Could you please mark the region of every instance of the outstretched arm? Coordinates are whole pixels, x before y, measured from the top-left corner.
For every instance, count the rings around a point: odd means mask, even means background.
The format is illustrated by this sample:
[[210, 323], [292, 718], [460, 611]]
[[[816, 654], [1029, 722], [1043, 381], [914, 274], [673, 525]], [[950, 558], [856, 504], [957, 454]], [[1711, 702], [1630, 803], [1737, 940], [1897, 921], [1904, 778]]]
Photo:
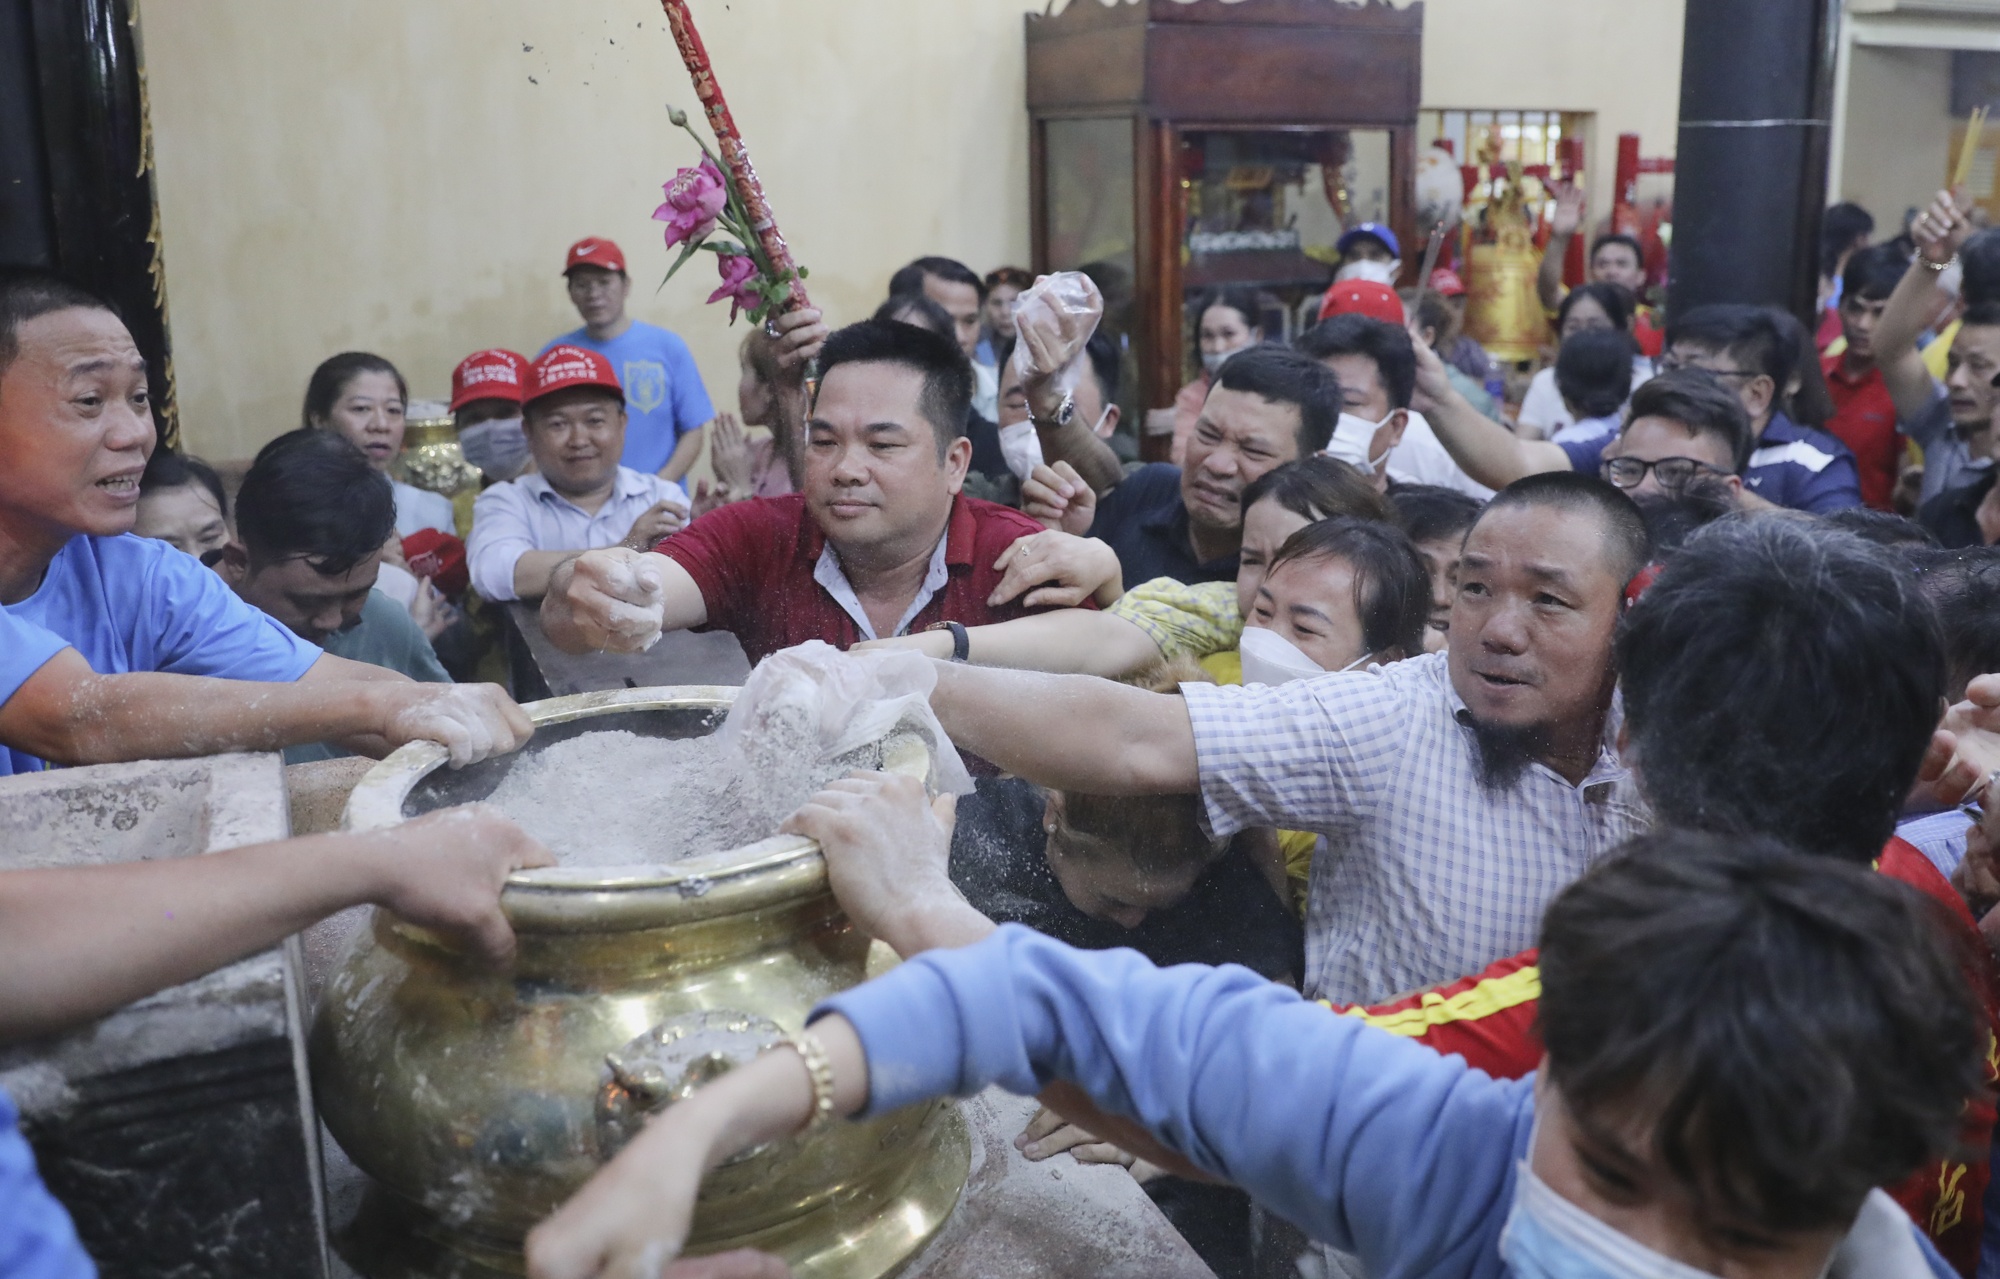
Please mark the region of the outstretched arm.
[[[1161, 651], [1140, 628], [1112, 614], [1082, 609], [1062, 609], [968, 629], [968, 662], [987, 667], [1097, 676], [1108, 679], [1124, 678], [1162, 659]], [[948, 632], [925, 631], [860, 647], [913, 647], [938, 660], [950, 658], [954, 639]]]
[[63, 649], [29, 677], [0, 708], [0, 743], [59, 764], [78, 765], [150, 758], [182, 758], [229, 751], [261, 751], [326, 740], [373, 747], [376, 755], [415, 739], [446, 743], [457, 766], [518, 748], [532, 732], [532, 723], [497, 685], [426, 685], [377, 668], [323, 654], [296, 683], [269, 683], [154, 673], [96, 674], [75, 649]]
[[1107, 795], [1195, 793], [1199, 784], [1193, 728], [1185, 702], [1178, 696], [1143, 691], [1094, 677], [983, 669], [941, 661], [931, 703], [948, 735], [962, 749], [989, 760], [1003, 770], [1051, 787]]
[[1420, 341], [1414, 343], [1418, 370], [1416, 404], [1455, 463], [1476, 482], [1497, 490], [1529, 474], [1572, 469], [1568, 454], [1559, 446], [1547, 441], [1522, 439], [1478, 411], [1451, 385], [1442, 360], [1431, 347]]
[[[1012, 924], [972, 947], [929, 953], [829, 1002], [813, 1026], [833, 1066], [835, 1111], [877, 1114], [943, 1094], [967, 1095], [991, 1084], [1031, 1094], [1053, 1079], [1069, 1080], [1105, 1109], [1135, 1119], [1209, 1172], [1233, 1182], [1317, 1238], [1360, 1253], [1370, 1267], [1418, 1274], [1473, 1245], [1504, 1195], [1530, 1119], [1525, 1085], [1493, 1082], [1453, 1060], [1319, 1008], [1243, 969], [1185, 966], [1160, 971], [1131, 951], [1079, 952]], [[791, 1053], [772, 1053], [670, 1109], [529, 1240], [530, 1273], [540, 1279], [575, 1279], [628, 1272], [621, 1265], [673, 1256], [685, 1238], [702, 1171], [751, 1143], [797, 1129], [813, 1098], [805, 1068]]]
[[1930, 404], [1937, 388], [1919, 352], [1917, 343], [1944, 296], [1938, 288], [1939, 272], [1935, 267], [1949, 262], [1972, 230], [1947, 192], [1941, 192], [1911, 227], [1918, 251], [1886, 304], [1873, 335], [1874, 356], [1900, 420], [1906, 426], [1922, 416]]
[[497, 812], [473, 807], [430, 815], [382, 832], [321, 835], [185, 858], [91, 867], [0, 871], [0, 1041], [57, 1032], [257, 951], [336, 911], [366, 902], [383, 905], [414, 923], [446, 933], [482, 957], [502, 962], [514, 952], [513, 935], [497, 904], [502, 884], [513, 870], [550, 864], [548, 852]]

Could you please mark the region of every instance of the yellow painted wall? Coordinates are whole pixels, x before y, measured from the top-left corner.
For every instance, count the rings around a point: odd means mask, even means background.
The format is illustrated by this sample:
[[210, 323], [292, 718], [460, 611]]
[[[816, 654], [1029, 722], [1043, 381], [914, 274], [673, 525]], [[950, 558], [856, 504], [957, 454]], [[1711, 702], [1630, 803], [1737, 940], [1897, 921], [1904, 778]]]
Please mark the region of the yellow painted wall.
[[1953, 120], [1950, 114], [1950, 53], [1943, 49], [1857, 47], [1852, 50], [1840, 197], [1859, 203], [1877, 219], [1876, 239], [1885, 239], [1895, 232], [1907, 207], [1923, 205], [1946, 180]]
[[[455, 361], [478, 347], [508, 344], [529, 354], [576, 323], [557, 276], [564, 247], [583, 235], [610, 235], [626, 248], [635, 282], [633, 313], [684, 335], [719, 406], [733, 404], [735, 332], [703, 300], [714, 284], [705, 256], [656, 293], [669, 259], [649, 215], [674, 168], [693, 161], [693, 145], [666, 122], [665, 105], [694, 99], [654, 0], [149, 0], [142, 14], [180, 402], [188, 445], [214, 458], [241, 458], [296, 421], [304, 383], [316, 361], [343, 348], [371, 349], [398, 363], [418, 396], [442, 396]], [[881, 299], [890, 272], [919, 252], [945, 252], [981, 269], [1028, 258], [1022, 15], [1036, 0], [697, 0], [695, 7], [719, 73], [815, 297], [836, 320], [857, 319]], [[1647, 154], [1671, 154], [1678, 88], [1681, 0], [1429, 0], [1423, 71], [1426, 106], [1552, 108], [1598, 112], [1598, 153], [1624, 128], [1641, 131]], [[1609, 166], [1598, 164], [1594, 213], [1609, 209]]]
[[[657, 3], [648, 0], [157, 0], [142, 11], [180, 405], [187, 445], [213, 458], [244, 457], [296, 421], [307, 374], [323, 356], [358, 346], [396, 361], [418, 396], [443, 396], [454, 363], [477, 348], [504, 344], [529, 354], [577, 322], [558, 277], [565, 246], [584, 235], [610, 235], [626, 249], [635, 283], [632, 314], [679, 331], [690, 343], [713, 398], [733, 409], [737, 330], [703, 300], [715, 284], [706, 254], [656, 293], [670, 259], [649, 216], [675, 166], [694, 162], [694, 144], [666, 121], [666, 104], [696, 105]], [[918, 252], [953, 254], [981, 270], [1028, 257], [1021, 0], [699, 0], [695, 7], [720, 78], [815, 297], [836, 319], [860, 318], [882, 298], [889, 273]]]
[[1611, 206], [1616, 139], [1623, 132], [1639, 132], [1644, 157], [1672, 156], [1676, 148], [1684, 6], [1682, 0], [1426, 0], [1423, 60], [1423, 105], [1428, 108], [1554, 110], [1595, 112], [1595, 137], [1588, 139], [1592, 218], [1607, 217]]

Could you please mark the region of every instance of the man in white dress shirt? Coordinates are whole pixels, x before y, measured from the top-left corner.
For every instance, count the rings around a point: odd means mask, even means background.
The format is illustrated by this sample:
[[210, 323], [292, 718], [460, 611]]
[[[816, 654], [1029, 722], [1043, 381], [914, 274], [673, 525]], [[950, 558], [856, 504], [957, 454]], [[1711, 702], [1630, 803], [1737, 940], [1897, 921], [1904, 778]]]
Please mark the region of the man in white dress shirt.
[[558, 344], [540, 356], [528, 370], [523, 425], [537, 471], [489, 488], [477, 498], [467, 552], [472, 585], [488, 600], [534, 599], [544, 595], [556, 565], [583, 551], [621, 544], [643, 552], [684, 524], [690, 506], [681, 485], [620, 465], [626, 422], [624, 393], [608, 361], [593, 350]]

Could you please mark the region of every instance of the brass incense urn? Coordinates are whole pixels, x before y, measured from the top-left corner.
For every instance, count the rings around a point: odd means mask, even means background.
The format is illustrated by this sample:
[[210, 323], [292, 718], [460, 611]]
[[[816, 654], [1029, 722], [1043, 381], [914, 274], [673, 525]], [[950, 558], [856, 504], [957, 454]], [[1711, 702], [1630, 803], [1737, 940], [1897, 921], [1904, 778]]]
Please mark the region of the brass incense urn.
[[[324, 986], [308, 1041], [315, 1097], [327, 1130], [377, 1187], [336, 1248], [367, 1279], [521, 1276], [524, 1234], [570, 1195], [654, 1113], [799, 1027], [814, 1004], [896, 962], [848, 921], [832, 898], [818, 845], [800, 836], [778, 836], [727, 852], [646, 868], [553, 868], [514, 875], [501, 898], [520, 945], [511, 970], [485, 969], [421, 930], [378, 910]], [[801, 1279], [867, 1279], [896, 1272], [939, 1227], [955, 1206], [969, 1169], [970, 1143], [955, 1106], [940, 1101], [767, 1144], [725, 1163], [706, 1177], [688, 1249], [695, 1254], [751, 1246], [782, 1255]], [[694, 687], [624, 690], [553, 699], [525, 707], [538, 726], [527, 753], [588, 732], [618, 729], [671, 738], [704, 735], [719, 726], [736, 689]], [[348, 829], [377, 829], [431, 809], [485, 798], [512, 765], [508, 757], [445, 773], [443, 748], [419, 742], [379, 763], [354, 790], [344, 817]], [[928, 776], [929, 756], [921, 738], [896, 732], [869, 748], [862, 765]]]
[[469, 488], [476, 490], [482, 473], [466, 459], [458, 439], [454, 418], [442, 403], [414, 400], [409, 406], [399, 464], [404, 479], [413, 486], [449, 497]]

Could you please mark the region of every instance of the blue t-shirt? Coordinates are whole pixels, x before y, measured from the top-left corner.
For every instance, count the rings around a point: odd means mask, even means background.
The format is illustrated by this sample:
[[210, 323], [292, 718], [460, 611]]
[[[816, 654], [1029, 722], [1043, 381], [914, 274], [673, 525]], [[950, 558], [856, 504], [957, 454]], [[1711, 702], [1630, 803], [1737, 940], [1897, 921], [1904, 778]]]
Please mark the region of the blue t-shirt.
[[1549, 439], [1564, 450], [1575, 472], [1595, 476], [1599, 474], [1604, 450], [1618, 436], [1622, 419], [1619, 414], [1604, 417], [1581, 419], [1556, 431]]
[[628, 422], [621, 464], [650, 475], [659, 471], [672, 455], [681, 435], [703, 426], [716, 415], [686, 343], [674, 333], [641, 321], [634, 321], [622, 335], [608, 342], [593, 341], [582, 328], [546, 343], [542, 353], [559, 344], [576, 345], [602, 354], [610, 363], [625, 392]]
[[[322, 652], [234, 595], [216, 574], [165, 542], [125, 535], [107, 538], [75, 536], [56, 554], [38, 591], [16, 604], [0, 607], [13, 621], [31, 624], [25, 657], [17, 659], [10, 631], [0, 642], [0, 691], [9, 696], [58, 650], [34, 635], [34, 627], [75, 648], [97, 673], [161, 672], [268, 682], [291, 682], [303, 676]], [[0, 775], [41, 770], [40, 759], [0, 746]]]
[[69, 1215], [48, 1191], [37, 1172], [32, 1151], [18, 1128], [18, 1114], [9, 1096], [0, 1090], [0, 1275], [10, 1279], [94, 1279], [98, 1272], [79, 1241]]
[[1782, 413], [1776, 413], [1767, 425], [1742, 474], [1745, 489], [1778, 506], [1820, 514], [1862, 505], [1856, 461], [1850, 450], [1832, 435], [1800, 425]]

